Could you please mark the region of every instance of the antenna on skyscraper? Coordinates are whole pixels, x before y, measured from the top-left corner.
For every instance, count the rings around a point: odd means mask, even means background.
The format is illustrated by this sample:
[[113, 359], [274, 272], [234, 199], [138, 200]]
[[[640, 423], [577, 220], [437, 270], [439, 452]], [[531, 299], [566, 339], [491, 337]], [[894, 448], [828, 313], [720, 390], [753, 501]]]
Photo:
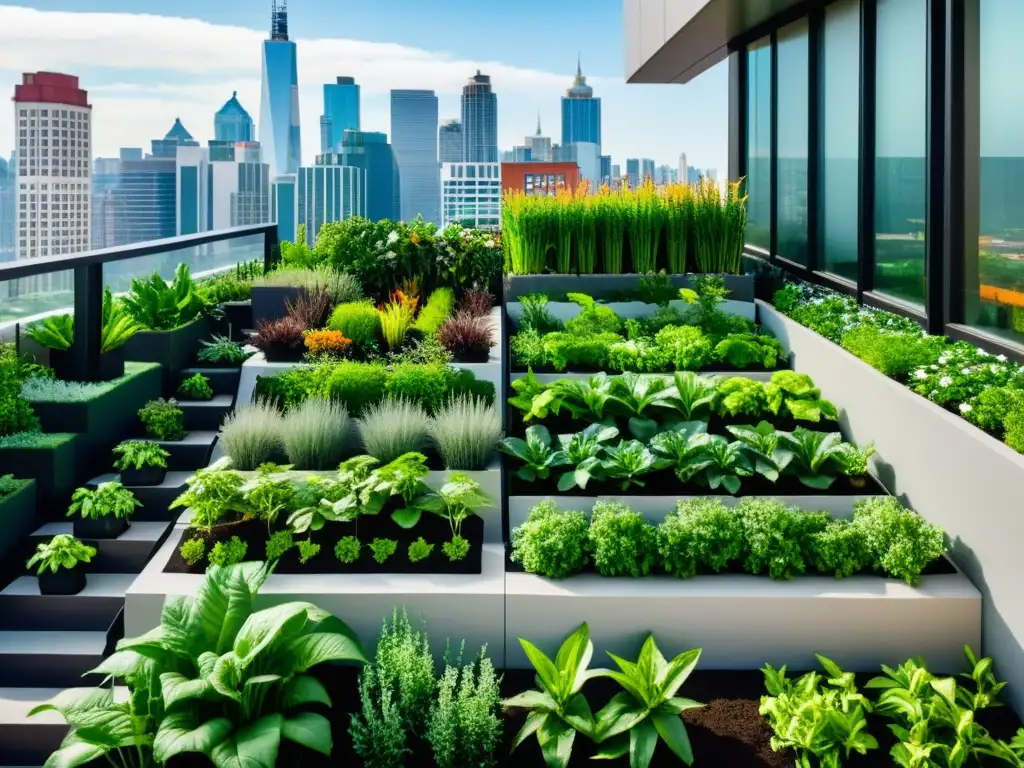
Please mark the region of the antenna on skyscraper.
[[287, 0], [272, 0], [271, 19], [271, 30], [270, 39], [274, 41], [288, 41]]

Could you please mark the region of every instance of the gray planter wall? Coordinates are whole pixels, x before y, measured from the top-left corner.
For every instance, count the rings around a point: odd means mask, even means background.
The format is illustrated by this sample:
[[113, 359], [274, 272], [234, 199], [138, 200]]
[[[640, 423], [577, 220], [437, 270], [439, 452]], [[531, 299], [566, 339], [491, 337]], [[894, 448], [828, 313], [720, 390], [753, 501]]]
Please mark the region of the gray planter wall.
[[983, 651], [995, 659], [997, 676], [1010, 682], [1006, 692], [1017, 713], [1024, 713], [1024, 599], [1020, 598], [1024, 581], [1024, 559], [1021, 555], [1024, 527], [1021, 500], [1024, 487], [1024, 458], [1002, 443], [880, 373], [836, 345], [775, 311], [769, 304], [758, 302], [759, 319], [792, 353], [793, 369], [809, 374], [825, 395], [841, 406], [843, 431], [858, 443], [874, 442], [877, 448], [875, 472], [890, 491], [929, 520], [945, 527], [951, 542], [951, 557], [983, 594]]

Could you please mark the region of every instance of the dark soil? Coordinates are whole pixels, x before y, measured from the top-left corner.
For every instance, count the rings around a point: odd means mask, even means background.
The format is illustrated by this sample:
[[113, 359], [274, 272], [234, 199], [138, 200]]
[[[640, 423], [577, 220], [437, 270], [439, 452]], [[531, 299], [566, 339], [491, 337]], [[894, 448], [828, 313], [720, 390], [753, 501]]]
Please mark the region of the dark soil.
[[[622, 489], [621, 484], [613, 481], [590, 481], [585, 489], [575, 487], [567, 492], [559, 491], [557, 485], [559, 476], [570, 467], [561, 467], [554, 469], [548, 478], [531, 481], [524, 480], [515, 473], [522, 464], [516, 457], [505, 455], [502, 460], [506, 461], [508, 490], [509, 496], [524, 495], [532, 496], [543, 495], [576, 496], [593, 497], [615, 495], [648, 496], [732, 496], [723, 486], [714, 490], [696, 483], [681, 483], [672, 470], [662, 470], [639, 477], [644, 486], [632, 484], [626, 489]], [[803, 484], [796, 477], [784, 475], [774, 484], [760, 475], [741, 478], [740, 496], [822, 496], [885, 495], [885, 490], [873, 477], [862, 478], [862, 484], [855, 486], [850, 478], [839, 475], [827, 490], [811, 488]]]
[[[305, 565], [300, 562], [297, 547], [289, 551], [279, 561], [275, 573], [286, 574], [304, 573], [359, 574], [387, 573], [392, 574], [481, 574], [481, 562], [484, 520], [476, 516], [469, 516], [462, 525], [462, 536], [470, 542], [470, 551], [465, 559], [452, 562], [442, 553], [442, 544], [453, 537], [447, 520], [426, 512], [414, 528], [404, 529], [393, 522], [387, 509], [377, 516], [364, 516], [351, 523], [328, 523], [322, 530], [310, 533], [309, 537], [321, 547], [320, 552]], [[190, 528], [184, 534], [182, 542], [195, 537], [205, 540], [207, 554], [218, 541], [228, 541], [235, 535], [247, 543], [246, 560], [264, 560], [269, 536], [266, 524], [258, 520], [244, 520], [216, 525], [211, 533]], [[358, 561], [350, 564], [341, 563], [334, 554], [336, 542], [347, 536], [357, 536], [363, 545]], [[396, 551], [382, 564], [376, 563], [369, 545], [376, 538], [393, 539], [399, 542]], [[206, 560], [190, 567], [175, 550], [163, 572], [203, 574], [206, 568]], [[408, 557], [408, 545], [420, 537], [435, 545], [430, 555], [424, 560], [412, 564]], [[294, 537], [296, 542], [305, 539], [304, 535]]]

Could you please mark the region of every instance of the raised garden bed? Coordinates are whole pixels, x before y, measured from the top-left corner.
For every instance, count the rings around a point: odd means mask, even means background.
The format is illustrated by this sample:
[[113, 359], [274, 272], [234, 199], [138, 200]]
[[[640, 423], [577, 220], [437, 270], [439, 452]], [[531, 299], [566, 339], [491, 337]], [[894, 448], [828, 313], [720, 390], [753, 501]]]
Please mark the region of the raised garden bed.
[[[125, 361], [123, 348], [119, 348], [100, 355], [99, 381], [109, 381], [122, 377], [125, 372]], [[72, 370], [73, 364], [73, 349], [63, 350], [51, 350], [49, 352], [49, 364], [57, 378], [64, 381], [75, 381]]]
[[[508, 303], [521, 297], [536, 293], [549, 293], [556, 294], [572, 292], [583, 293], [598, 299], [637, 290], [642, 276], [637, 274], [601, 274], [579, 275], [553, 274], [536, 274], [532, 275], [507, 275], [505, 279], [505, 298]], [[740, 302], [754, 302], [754, 275], [740, 274], [717, 275], [723, 278], [733, 300]], [[695, 280], [705, 275], [683, 275], [675, 274], [668, 276], [673, 286], [680, 288], [694, 288]]]
[[245, 331], [249, 330], [254, 328], [252, 304], [251, 300], [244, 301], [232, 301], [224, 302], [220, 305], [224, 314], [220, 321], [224, 334], [229, 336], [232, 340], [241, 342], [245, 340]]
[[147, 330], [139, 331], [123, 345], [125, 360], [159, 363], [163, 367], [165, 380], [170, 385], [174, 385], [178, 372], [192, 364], [200, 348], [200, 340], [210, 337], [211, 321], [208, 317], [199, 317], [186, 324], [170, 330]]
[[251, 319], [253, 324], [249, 328], [255, 328], [261, 323], [273, 321], [287, 316], [286, 303], [294, 303], [305, 290], [299, 286], [252, 286]]
[[28, 478], [36, 480], [36, 496], [37, 508], [44, 514], [66, 508], [71, 494], [77, 486], [89, 476], [87, 467], [78, 465], [81, 451], [81, 435], [69, 433], [40, 434], [24, 438], [18, 444], [6, 445], [0, 440], [0, 467], [19, 478]]
[[[7, 558], [19, 545], [24, 538], [34, 530], [36, 519], [36, 480], [19, 480], [20, 487], [12, 493], [0, 497], [0, 560]], [[0, 453], [0, 459], [4, 454]], [[5, 470], [7, 465], [3, 463]]]

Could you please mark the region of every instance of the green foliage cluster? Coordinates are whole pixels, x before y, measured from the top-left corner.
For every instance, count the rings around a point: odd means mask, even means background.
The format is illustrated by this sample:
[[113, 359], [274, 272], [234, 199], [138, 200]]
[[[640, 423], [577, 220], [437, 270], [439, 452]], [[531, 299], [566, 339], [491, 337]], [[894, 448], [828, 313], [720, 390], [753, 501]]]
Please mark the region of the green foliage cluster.
[[30, 569], [37, 565], [37, 576], [47, 571], [55, 574], [61, 569], [71, 570], [77, 567], [79, 563], [89, 563], [97, 553], [96, 548], [83, 543], [70, 534], [58, 534], [49, 541], [39, 543], [35, 552], [26, 563], [26, 568]]
[[206, 298], [193, 278], [187, 265], [180, 263], [170, 284], [157, 272], [147, 279], [141, 278], [133, 279], [130, 291], [121, 300], [128, 315], [141, 327], [153, 330], [170, 330], [188, 323], [212, 309], [212, 302]]
[[531, 509], [527, 520], [512, 531], [512, 558], [528, 572], [561, 579], [593, 566], [601, 575], [640, 577], [656, 571], [688, 579], [700, 573], [717, 573], [738, 570], [753, 574], [767, 573], [772, 579], [785, 580], [807, 573], [827, 573], [842, 579], [858, 573], [879, 572], [916, 586], [926, 568], [947, 552], [943, 528], [930, 524], [891, 497], [873, 497], [856, 502], [853, 520], [831, 519], [825, 512], [806, 512], [771, 499], [745, 497], [732, 507], [715, 498], [682, 499], [657, 527], [623, 504], [601, 500], [595, 504], [589, 526], [585, 512], [574, 510], [561, 511], [553, 500], [545, 500]]
[[450, 287], [442, 287], [434, 290], [429, 296], [425, 305], [420, 312], [413, 326], [415, 330], [427, 335], [435, 333], [452, 313], [455, 306], [455, 293]]
[[107, 517], [122, 519], [129, 518], [141, 504], [130, 490], [124, 487], [120, 482], [111, 481], [99, 484], [95, 489], [84, 487], [77, 488], [72, 496], [70, 505], [67, 512], [68, 517], [78, 516], [86, 520], [96, 520]]
[[209, 379], [201, 373], [196, 373], [189, 377], [183, 379], [178, 389], [178, 395], [188, 400], [205, 401], [211, 400], [214, 395]]
[[502, 729], [498, 715], [500, 704], [497, 676], [484, 646], [472, 662], [462, 663], [464, 645], [456, 657], [446, 652], [443, 673], [437, 677], [426, 631], [414, 631], [405, 612], [396, 608], [390, 623], [385, 620], [379, 637], [374, 661], [365, 667], [360, 677], [361, 710], [352, 716], [349, 730], [355, 753], [367, 768], [401, 768], [412, 755], [432, 754], [435, 765], [444, 768], [481, 767], [497, 765]]
[[250, 355], [241, 345], [222, 335], [213, 335], [210, 340], [200, 340], [201, 347], [197, 357], [199, 361], [217, 365], [241, 365]]
[[22, 394], [22, 385], [29, 376], [31, 371], [17, 355], [13, 344], [0, 344], [0, 438], [23, 433], [33, 433], [39, 431], [39, 421], [31, 405]]
[[853, 298], [810, 285], [790, 283], [775, 293], [775, 307], [796, 321], [837, 343], [884, 374], [906, 385], [918, 394], [959, 415], [1004, 442], [1019, 453], [1024, 453], [1024, 368], [1001, 355], [993, 355], [966, 342], [953, 342], [944, 336], [930, 336], [911, 320], [883, 311], [857, 305]]
[[128, 469], [140, 470], [149, 467], [166, 468], [170, 453], [153, 441], [129, 440], [121, 443], [114, 447], [113, 452], [117, 457], [114, 463], [114, 469], [121, 471]]
[[[102, 308], [100, 348], [101, 353], [107, 353], [121, 346], [143, 327], [130, 315], [122, 301], [114, 299], [110, 287], [105, 285]], [[49, 316], [29, 326], [25, 334], [42, 346], [59, 351], [67, 351], [74, 343], [74, 317], [71, 313]]]
[[184, 414], [174, 399], [159, 398], [148, 402], [139, 410], [138, 414], [147, 435], [157, 440], [170, 441], [175, 441], [183, 439], [186, 433], [184, 427]]
[[16, 479], [11, 473], [0, 476], [0, 500], [1, 500], [16, 493], [29, 484], [30, 480], [24, 480]]

